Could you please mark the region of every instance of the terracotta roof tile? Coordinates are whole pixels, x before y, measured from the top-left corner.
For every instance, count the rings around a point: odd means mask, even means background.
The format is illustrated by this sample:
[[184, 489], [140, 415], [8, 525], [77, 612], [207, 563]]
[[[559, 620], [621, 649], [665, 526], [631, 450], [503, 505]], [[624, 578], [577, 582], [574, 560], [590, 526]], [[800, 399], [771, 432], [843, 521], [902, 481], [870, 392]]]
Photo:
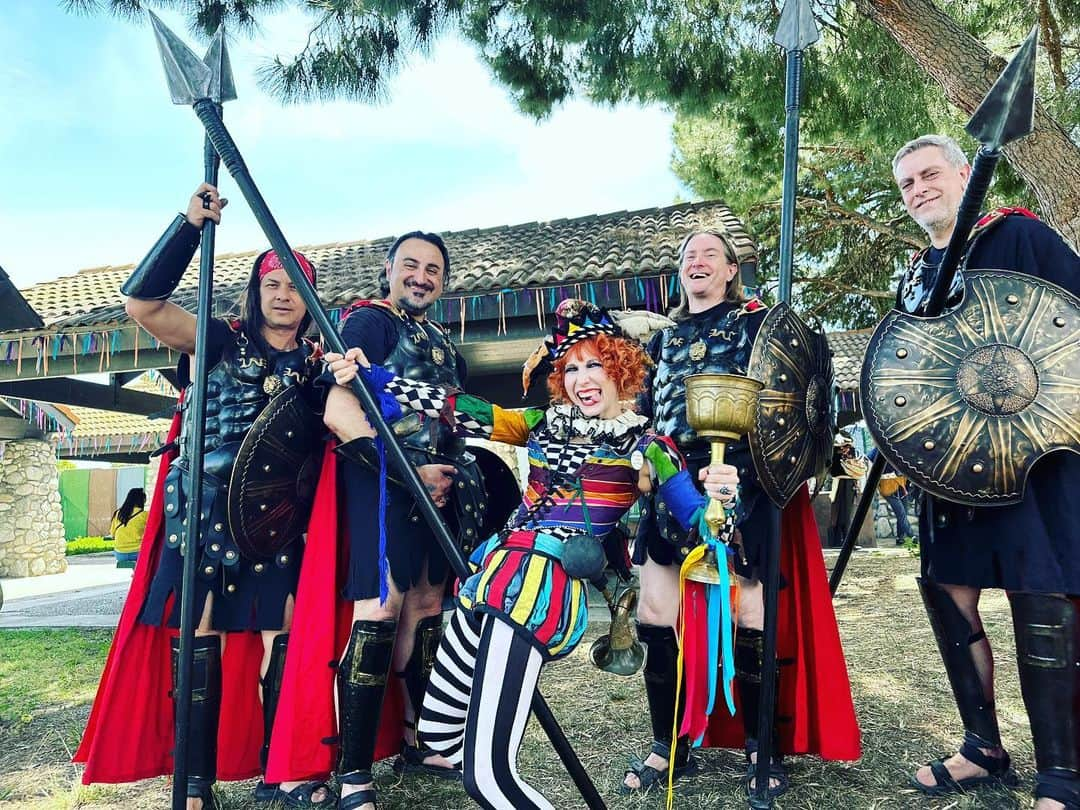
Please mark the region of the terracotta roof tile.
[[[712, 201], [514, 225], [443, 233], [451, 257], [452, 280], [445, 294], [452, 296], [481, 294], [510, 287], [523, 288], [674, 272], [679, 241], [691, 229], [725, 227], [735, 231], [740, 252], [751, 256], [756, 248], [732, 213], [722, 202]], [[118, 287], [135, 265], [93, 268], [22, 290], [23, 296], [52, 329], [103, 326], [127, 320]], [[389, 236], [380, 239], [295, 247], [305, 253], [318, 268], [320, 295], [330, 308], [344, 306], [358, 298], [378, 296], [383, 257], [395, 237]], [[259, 250], [217, 256], [215, 270], [215, 297], [220, 313], [238, 296]], [[194, 306], [198, 276], [196, 260], [172, 300], [183, 306]]]

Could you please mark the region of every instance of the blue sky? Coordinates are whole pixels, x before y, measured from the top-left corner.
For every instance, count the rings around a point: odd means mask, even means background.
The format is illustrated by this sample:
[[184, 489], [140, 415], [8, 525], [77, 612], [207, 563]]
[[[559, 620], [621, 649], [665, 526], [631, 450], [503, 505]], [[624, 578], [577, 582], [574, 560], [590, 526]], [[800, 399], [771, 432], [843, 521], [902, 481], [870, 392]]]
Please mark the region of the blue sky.
[[[664, 110], [627, 105], [610, 110], [574, 100], [539, 124], [521, 115], [464, 43], [444, 39], [426, 59], [414, 58], [390, 84], [390, 102], [379, 106], [342, 102], [282, 107], [255, 87], [254, 70], [260, 59], [293, 52], [308, 32], [308, 19], [296, 11], [266, 19], [258, 36], [229, 43], [239, 98], [225, 106], [226, 121], [264, 195], [293, 245], [301, 245], [379, 237], [414, 229], [456, 230], [671, 204], [687, 194], [670, 170], [672, 114]], [[202, 129], [191, 109], [171, 105], [150, 27], [104, 15], [87, 17], [64, 13], [55, 0], [4, 0], [0, 24], [0, 96], [5, 106], [0, 136], [0, 264], [20, 287], [89, 267], [137, 261], [202, 178]], [[222, 190], [232, 201], [218, 235], [218, 252], [258, 249], [266, 242], [230, 179], [222, 179]], [[206, 45], [192, 41], [179, 17], [163, 14], [165, 21], [201, 54]]]

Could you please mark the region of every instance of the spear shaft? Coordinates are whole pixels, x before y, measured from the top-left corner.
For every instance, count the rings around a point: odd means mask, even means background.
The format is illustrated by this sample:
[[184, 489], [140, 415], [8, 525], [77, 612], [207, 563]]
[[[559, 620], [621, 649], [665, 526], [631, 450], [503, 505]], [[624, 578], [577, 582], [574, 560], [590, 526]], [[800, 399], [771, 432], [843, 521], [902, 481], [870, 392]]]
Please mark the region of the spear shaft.
[[[186, 807], [190, 718], [192, 692], [191, 685], [195, 628], [194, 582], [198, 540], [202, 535], [203, 453], [206, 400], [208, 327], [212, 312], [214, 252], [216, 224], [206, 219], [202, 228], [200, 243], [200, 271], [197, 300], [194, 370], [190, 401], [185, 404], [191, 410], [190, 433], [184, 436], [186, 454], [189, 461], [187, 490], [189, 497], [186, 515], [188, 531], [182, 544], [183, 560], [180, 612], [180, 644], [177, 663], [174, 768], [172, 795], [172, 810], [182, 810]], [[217, 186], [220, 161], [211, 141], [208, 136], [204, 140], [204, 182]], [[215, 105], [219, 118], [222, 110], [221, 105]]]

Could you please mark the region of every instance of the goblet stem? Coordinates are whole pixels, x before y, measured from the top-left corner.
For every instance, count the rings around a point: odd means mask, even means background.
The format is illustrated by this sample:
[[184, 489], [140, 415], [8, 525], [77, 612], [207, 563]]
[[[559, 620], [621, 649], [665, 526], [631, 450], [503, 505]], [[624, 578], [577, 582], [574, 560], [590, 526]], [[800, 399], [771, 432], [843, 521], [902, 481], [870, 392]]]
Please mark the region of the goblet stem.
[[[721, 502], [710, 497], [705, 514], [705, 522], [714, 537], [719, 538], [719, 532], [725, 521], [725, 509]], [[711, 451], [710, 466], [724, 464], [726, 442], [713, 440], [711, 444]]]

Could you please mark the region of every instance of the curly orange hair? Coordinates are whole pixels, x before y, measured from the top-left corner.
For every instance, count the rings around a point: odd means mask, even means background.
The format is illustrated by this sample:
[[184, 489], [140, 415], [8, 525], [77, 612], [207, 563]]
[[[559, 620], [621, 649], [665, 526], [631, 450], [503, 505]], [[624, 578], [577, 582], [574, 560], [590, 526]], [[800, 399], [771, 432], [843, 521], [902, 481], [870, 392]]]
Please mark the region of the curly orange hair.
[[553, 371], [548, 375], [547, 384], [552, 402], [567, 402], [565, 390], [565, 368], [569, 361], [580, 357], [584, 349], [589, 349], [599, 357], [605, 374], [615, 382], [619, 399], [631, 399], [641, 392], [647, 369], [651, 362], [639, 343], [626, 339], [599, 334], [580, 341], [569, 348], [564, 355], [555, 361]]

